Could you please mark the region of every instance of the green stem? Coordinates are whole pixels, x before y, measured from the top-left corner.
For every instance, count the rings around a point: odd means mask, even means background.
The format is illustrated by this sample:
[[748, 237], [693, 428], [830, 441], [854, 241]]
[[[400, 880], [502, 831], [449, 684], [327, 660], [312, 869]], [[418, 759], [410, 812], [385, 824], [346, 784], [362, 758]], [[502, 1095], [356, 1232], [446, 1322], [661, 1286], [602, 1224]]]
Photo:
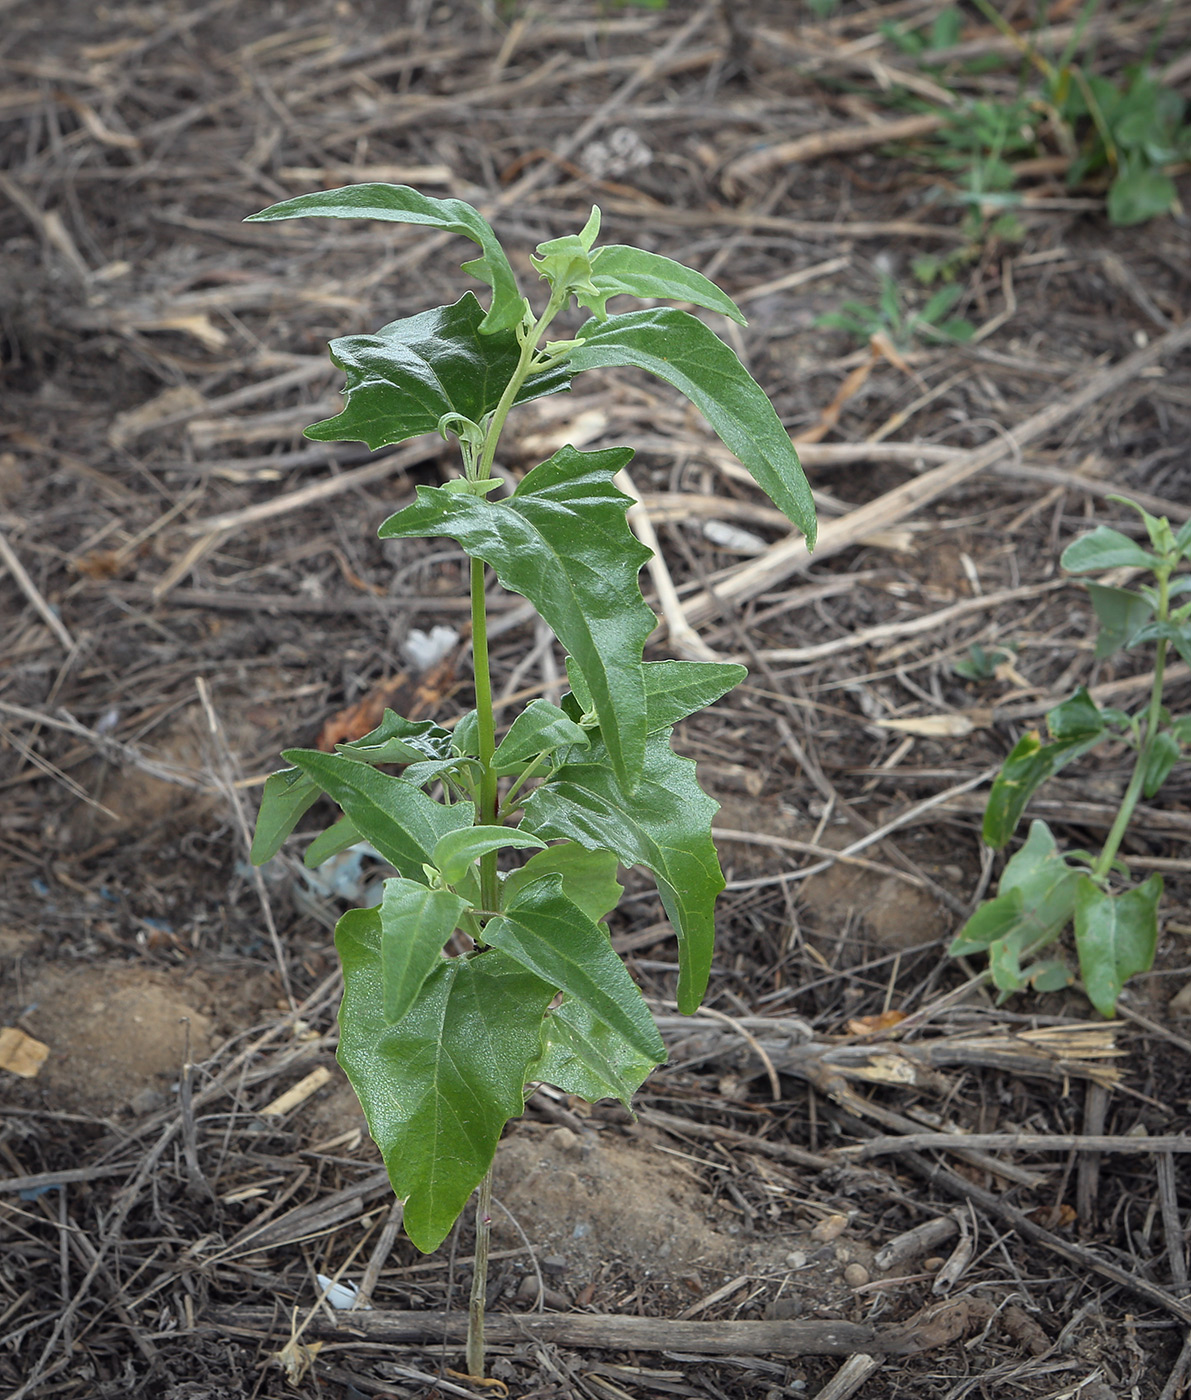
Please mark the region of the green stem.
[[485, 1347], [484, 1329], [489, 1250], [491, 1231], [491, 1206], [493, 1171], [491, 1165], [477, 1189], [473, 1274], [469, 1300], [468, 1329], [466, 1347], [466, 1363], [468, 1374], [474, 1379], [483, 1379]]
[[[1092, 869], [1092, 878], [1103, 879], [1110, 870], [1141, 793], [1151, 747], [1158, 732], [1163, 689], [1167, 643], [1165, 638], [1158, 638], [1151, 694], [1146, 714], [1144, 735], [1139, 742], [1136, 763], [1120, 807], [1101, 852]], [[1169, 570], [1157, 572], [1158, 594], [1157, 621], [1164, 622], [1168, 620], [1169, 606]]]

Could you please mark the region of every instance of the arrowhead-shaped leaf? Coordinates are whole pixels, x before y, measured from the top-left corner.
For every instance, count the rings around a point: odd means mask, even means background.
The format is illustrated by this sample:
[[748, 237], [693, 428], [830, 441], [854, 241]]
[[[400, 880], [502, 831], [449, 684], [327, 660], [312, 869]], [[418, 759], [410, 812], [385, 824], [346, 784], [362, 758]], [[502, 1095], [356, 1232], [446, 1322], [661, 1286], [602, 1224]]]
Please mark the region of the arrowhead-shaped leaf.
[[467, 902], [451, 891], [429, 888], [423, 884], [402, 878], [384, 880], [380, 913], [382, 937], [382, 972], [385, 1017], [391, 1022], [399, 1021], [411, 1008], [427, 978], [443, 958], [442, 949], [457, 927], [464, 911], [468, 908]]
[[1151, 569], [1161, 561], [1119, 531], [1102, 525], [1075, 541], [1065, 549], [1060, 559], [1061, 567], [1070, 572], [1079, 573], [1123, 567], [1136, 567]]
[[593, 695], [612, 761], [630, 790], [641, 765], [647, 724], [641, 661], [644, 642], [657, 622], [641, 595], [637, 575], [650, 552], [633, 537], [624, 519], [629, 500], [611, 482], [632, 455], [626, 448], [584, 454], [566, 446], [525, 476], [511, 499], [498, 503], [437, 488], [419, 487], [416, 502], [384, 522], [379, 531], [381, 538], [446, 535], [457, 540], [469, 554], [490, 564], [505, 587], [530, 599], [564, 646], [577, 659]]
[[325, 830], [307, 847], [303, 857], [303, 863], [307, 868], [314, 869], [330, 858], [348, 849], [359, 842], [361, 838], [357, 830], [348, 818], [344, 817]]
[[401, 875], [425, 884], [424, 865], [430, 863], [435, 845], [445, 833], [473, 825], [474, 807], [464, 801], [447, 806], [433, 801], [413, 784], [342, 755], [308, 750], [289, 750], [284, 755], [336, 801], [357, 830]]
[[517, 716], [495, 751], [493, 765], [498, 775], [518, 773], [529, 763], [543, 753], [549, 754], [574, 745], [587, 747], [588, 735], [558, 707], [543, 699], [535, 699]]
[[[305, 430], [306, 437], [319, 441], [362, 441], [374, 449], [436, 430], [443, 415], [458, 414], [476, 423], [495, 408], [517, 365], [521, 348], [512, 329], [484, 334], [482, 307], [470, 292], [456, 303], [387, 324], [377, 334], [340, 337], [329, 342], [332, 362], [346, 374], [344, 411]], [[573, 371], [561, 365], [529, 377], [516, 397], [519, 403], [567, 388]]]
[[304, 814], [320, 796], [320, 788], [298, 768], [290, 768], [270, 775], [265, 782], [249, 858], [253, 865], [262, 865], [276, 854]]
[[541, 1056], [542, 1018], [556, 991], [494, 948], [478, 956], [442, 959], [428, 976], [409, 1012], [396, 1025], [387, 1022], [384, 1006], [380, 916], [377, 910], [352, 910], [338, 922], [335, 942], [345, 972], [338, 1056], [366, 1113], [370, 1133], [381, 1150], [395, 1194], [406, 1201], [403, 1223], [412, 1242], [425, 1253], [439, 1246], [491, 1163], [504, 1123], [522, 1113], [530, 1066]]
[[476, 860], [486, 853], [504, 848], [542, 848], [545, 844], [536, 836], [513, 827], [477, 825], [448, 832], [436, 843], [431, 860], [448, 885], [457, 884]]
[[547, 1083], [591, 1102], [607, 1097], [618, 1098], [631, 1113], [631, 1097], [660, 1061], [640, 1055], [629, 1043], [597, 1018], [580, 1002], [567, 1000], [548, 1013], [543, 1024], [542, 1057], [530, 1069], [530, 1077]]
[[573, 371], [631, 365], [662, 378], [688, 397], [775, 504], [800, 528], [812, 548], [817, 533], [813, 498], [794, 447], [766, 394], [749, 374], [733, 351], [696, 317], [674, 309], [660, 308], [627, 313], [601, 322], [593, 318], [580, 328], [580, 343], [569, 355], [566, 364]]
[[1150, 620], [1154, 612], [1153, 605], [1143, 595], [1127, 590], [1088, 582], [1087, 588], [1100, 625], [1094, 654], [1097, 659], [1105, 659], [1120, 649], [1131, 645], [1142, 627]]
[[[748, 674], [746, 668], [737, 664], [670, 660], [643, 663], [648, 732], [652, 734], [670, 730], [676, 723], [713, 703], [745, 679]], [[593, 704], [588, 685], [575, 659], [567, 656], [566, 664], [576, 710], [580, 715], [592, 712]]]
[[[1070, 737], [1045, 745], [1036, 731], [1028, 731], [1010, 753], [992, 787], [983, 820], [983, 840], [996, 849], [1002, 848], [1011, 837], [1031, 796], [1048, 779], [1063, 767], [1098, 744], [1109, 732], [1101, 726], [1084, 732], [1076, 726]], [[1079, 697], [1074, 697], [1064, 705], [1070, 705]]]
[[624, 866], [643, 865], [652, 871], [664, 906], [678, 937], [680, 971], [677, 998], [680, 1011], [689, 1015], [699, 1006], [709, 978], [714, 939], [714, 903], [725, 884], [711, 836], [710, 822], [719, 805], [698, 787], [694, 761], [675, 755], [664, 735], [649, 737], [641, 779], [631, 794], [626, 793], [604, 756], [603, 744], [593, 744], [591, 762], [567, 763], [525, 799], [523, 826], [548, 839], [565, 837], [591, 849], [612, 850]]
[[747, 323], [746, 318], [733, 301], [718, 287], [700, 273], [662, 255], [625, 245], [604, 245], [591, 254], [591, 281], [603, 298], [623, 294], [645, 299], [680, 300], [722, 313], [743, 326]]
[[275, 204], [249, 217], [245, 221], [272, 221], [300, 217], [329, 217], [345, 219], [369, 219], [429, 226], [467, 237], [482, 248], [482, 257], [463, 264], [464, 269], [493, 288], [493, 302], [483, 326], [485, 333], [511, 329], [523, 319], [524, 304], [509, 261], [491, 226], [472, 206], [456, 199], [440, 200], [403, 185], [368, 183], [326, 191], [313, 192]]
[[613, 949], [606, 928], [590, 920], [564, 893], [561, 875], [548, 874], [516, 891], [500, 916], [487, 922], [484, 933], [485, 940], [579, 1002], [629, 1042], [639, 1053], [660, 1062], [666, 1052], [652, 1016], [622, 960]]
[[573, 842], [564, 842], [537, 853], [522, 867], [504, 876], [502, 903], [508, 903], [529, 884], [547, 875], [556, 873], [561, 876], [563, 894], [594, 922], [599, 922], [618, 905], [624, 891], [617, 877], [619, 862], [614, 852], [600, 850], [589, 850]]
[[1111, 1018], [1124, 983], [1131, 975], [1149, 970], [1153, 963], [1158, 935], [1156, 912], [1163, 887], [1161, 875], [1153, 874], [1141, 885], [1116, 896], [1103, 891], [1089, 876], [1080, 876], [1076, 892], [1075, 934], [1081, 972], [1088, 997], [1104, 1017]]

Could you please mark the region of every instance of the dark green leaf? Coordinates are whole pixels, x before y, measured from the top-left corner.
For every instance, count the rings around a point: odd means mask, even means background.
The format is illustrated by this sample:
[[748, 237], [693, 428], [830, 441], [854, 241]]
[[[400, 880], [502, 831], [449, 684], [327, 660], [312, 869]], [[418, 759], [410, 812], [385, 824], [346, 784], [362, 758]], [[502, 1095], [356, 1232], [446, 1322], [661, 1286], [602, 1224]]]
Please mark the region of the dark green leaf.
[[314, 869], [330, 858], [348, 849], [359, 842], [361, 838], [357, 830], [348, 818], [344, 817], [325, 830], [307, 847], [303, 859], [306, 868]]
[[1180, 556], [1185, 557], [1191, 554], [1191, 516], [1189, 516], [1176, 533], [1175, 540], [1175, 546]]
[[647, 725], [641, 657], [644, 643], [657, 622], [641, 596], [637, 575], [650, 552], [633, 537], [624, 519], [629, 499], [612, 484], [612, 477], [632, 456], [627, 448], [585, 454], [566, 446], [526, 475], [510, 500], [498, 502], [451, 494], [440, 488], [419, 487], [417, 501], [385, 522], [378, 531], [383, 538], [445, 534], [459, 541], [467, 552], [493, 566], [503, 586], [530, 599], [567, 650], [576, 658], [591, 691], [614, 765], [630, 790], [641, 765]]
[[1157, 942], [1157, 906], [1164, 884], [1159, 874], [1152, 874], [1142, 885], [1116, 896], [1103, 891], [1089, 876], [1080, 876], [1076, 890], [1075, 933], [1081, 971], [1087, 996], [1104, 1017], [1111, 1018], [1124, 983], [1134, 974], [1146, 971], [1152, 966]]
[[397, 1022], [409, 1012], [427, 978], [443, 959], [442, 949], [457, 927], [468, 903], [452, 891], [429, 888], [423, 884], [402, 878], [384, 880], [380, 915], [382, 938], [381, 958], [385, 1017], [390, 1022]]
[[590, 920], [563, 892], [561, 875], [548, 874], [516, 891], [501, 915], [485, 924], [484, 940], [587, 1007], [593, 1014], [623, 1037], [641, 1054], [661, 1063], [666, 1052], [649, 1009], [618, 954], [613, 950], [607, 928]]
[[586, 322], [580, 329], [581, 344], [572, 351], [566, 363], [572, 371], [629, 365], [651, 372], [677, 388], [693, 402], [729, 449], [734, 452], [764, 491], [802, 531], [813, 548], [816, 532], [815, 504], [791, 440], [766, 395], [731, 350], [697, 318], [675, 309], [661, 308]]
[[604, 298], [624, 294], [644, 299], [680, 300], [721, 313], [742, 325], [748, 324], [746, 319], [734, 302], [711, 281], [696, 271], [661, 255], [625, 245], [606, 245], [595, 250], [591, 257], [592, 282]]
[[465, 801], [448, 806], [433, 801], [412, 784], [342, 755], [332, 755], [310, 750], [289, 750], [284, 757], [297, 766], [336, 801], [359, 832], [401, 875], [425, 884], [424, 865], [430, 863], [435, 844], [448, 832], [473, 825], [475, 808]]
[[296, 767], [270, 774], [265, 783], [250, 854], [251, 863], [259, 866], [273, 857], [280, 849], [286, 838], [292, 833], [300, 819], [319, 797], [320, 788]]
[[426, 759], [442, 759], [450, 754], [451, 733], [431, 720], [411, 721], [386, 708], [379, 725], [369, 733], [354, 741], [336, 744], [336, 750], [348, 757], [371, 764], [403, 764]]
[[1138, 632], [1153, 615], [1153, 606], [1144, 596], [1128, 590], [1088, 582], [1087, 587], [1100, 627], [1095, 648], [1096, 659], [1104, 659], [1124, 647], [1131, 646]]
[[465, 202], [453, 199], [440, 200], [403, 185], [369, 183], [303, 195], [278, 203], [249, 217], [246, 221], [271, 221], [299, 217], [325, 217], [378, 220], [430, 226], [467, 237], [483, 249], [482, 257], [463, 264], [464, 269], [493, 288], [493, 303], [482, 327], [486, 333], [512, 329], [524, 319], [524, 302], [508, 259], [492, 228], [478, 212]]
[[517, 716], [495, 751], [493, 765], [499, 775], [519, 773], [542, 753], [549, 754], [573, 745], [587, 747], [588, 735], [558, 707], [542, 699], [535, 699]]
[[602, 850], [589, 850], [573, 842], [564, 842], [537, 853], [522, 867], [504, 876], [502, 904], [506, 904], [528, 885], [546, 875], [556, 873], [561, 876], [563, 893], [593, 922], [600, 921], [617, 906], [623, 891], [617, 877], [619, 862], [614, 853]]
[[983, 840], [996, 849], [1003, 847], [1012, 835], [1030, 798], [1039, 786], [1067, 764], [1097, 745], [1107, 732], [1104, 728], [1044, 746], [1036, 730], [1027, 732], [1010, 753], [992, 787], [983, 820]]
[[649, 737], [641, 780], [631, 794], [626, 793], [607, 761], [600, 761], [603, 745], [593, 745], [591, 762], [566, 764], [525, 799], [523, 826], [548, 839], [564, 837], [591, 849], [613, 851], [624, 866], [643, 865], [654, 873], [661, 900], [678, 936], [680, 969], [677, 999], [680, 1011], [688, 1015], [698, 1007], [708, 982], [714, 939], [714, 903], [724, 883], [709, 828], [718, 806], [697, 784], [694, 761], [676, 755], [663, 735]]
[[1083, 739], [1098, 734], [1104, 727], [1103, 716], [1085, 687], [1081, 685], [1073, 695], [1049, 711], [1046, 716], [1048, 730], [1053, 740], [1060, 741]]
[[604, 1097], [616, 1098], [631, 1112], [631, 1097], [659, 1061], [641, 1055], [623, 1038], [598, 1019], [580, 1002], [567, 1000], [548, 1013], [543, 1024], [542, 1058], [530, 1068], [530, 1077], [553, 1085], [568, 1094], [573, 1094], [593, 1103]]
[[401, 775], [405, 781], [423, 788], [432, 782], [446, 779], [453, 780], [460, 789], [473, 796], [480, 777], [480, 766], [476, 760], [456, 756], [449, 758], [430, 760], [410, 764]]
[[338, 1056], [366, 1113], [370, 1132], [381, 1151], [396, 1195], [406, 1201], [403, 1223], [411, 1241], [425, 1253], [438, 1247], [489, 1167], [505, 1122], [522, 1113], [529, 1068], [541, 1056], [542, 1018], [555, 990], [495, 949], [476, 956], [440, 960], [426, 980], [414, 1005], [400, 1022], [390, 1025], [384, 1013], [380, 915], [376, 910], [350, 910], [338, 923], [335, 941], [345, 973]]
[[1161, 561], [1121, 532], [1102, 525], [1090, 533], [1076, 540], [1064, 550], [1060, 561], [1061, 567], [1070, 572], [1077, 573], [1123, 567], [1136, 567], [1152, 569]]
[[1135, 642], [1140, 643], [1145, 641], [1164, 640], [1170, 644], [1186, 664], [1191, 665], [1191, 629], [1186, 622], [1178, 623], [1171, 621], [1154, 621], [1143, 626], [1136, 635]]
[[644, 674], [649, 732], [658, 733], [715, 702], [745, 679], [748, 673], [744, 666], [727, 663], [670, 660], [644, 663]]
[[1180, 757], [1180, 744], [1175, 735], [1167, 731], [1160, 731], [1154, 735], [1152, 741], [1147, 745], [1144, 762], [1143, 793], [1147, 799], [1156, 795]]
[[537, 837], [513, 827], [477, 825], [446, 832], [436, 843], [432, 856], [432, 862], [450, 886], [458, 883], [472, 864], [486, 853], [504, 848], [542, 848], [545, 844]]
[[[331, 361], [346, 374], [344, 411], [305, 430], [306, 437], [319, 441], [361, 441], [374, 449], [437, 430], [441, 418], [453, 413], [476, 423], [495, 408], [518, 363], [521, 348], [512, 329], [482, 333], [483, 312], [477, 299], [469, 291], [454, 305], [440, 307], [388, 324], [375, 334], [339, 337], [330, 342]], [[564, 365], [529, 376], [515, 401], [523, 402], [567, 388], [572, 371]]]

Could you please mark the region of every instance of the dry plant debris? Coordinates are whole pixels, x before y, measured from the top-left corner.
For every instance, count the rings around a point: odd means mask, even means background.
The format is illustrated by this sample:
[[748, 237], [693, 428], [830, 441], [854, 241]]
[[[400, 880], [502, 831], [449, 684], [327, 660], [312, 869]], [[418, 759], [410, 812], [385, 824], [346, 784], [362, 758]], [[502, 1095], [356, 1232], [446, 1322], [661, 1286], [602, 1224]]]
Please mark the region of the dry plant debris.
[[[599, 202], [608, 233], [701, 267], [751, 318], [734, 345], [776, 398], [817, 492], [825, 545], [809, 560], [673, 395], [621, 379], [525, 410], [503, 468], [516, 475], [543, 443], [644, 444], [630, 472], [665, 567], [651, 578], [679, 643], [748, 664], [751, 679], [686, 738], [717, 798], [726, 873], [710, 1016], [666, 1028], [672, 1063], [647, 1084], [638, 1119], [539, 1093], [510, 1141], [492, 1299], [496, 1376], [517, 1396], [961, 1396], [992, 1392], [1176, 1400], [1190, 1370], [1185, 1110], [1191, 1093], [1191, 790], [1177, 777], [1138, 813], [1124, 852], [1133, 870], [1163, 872], [1169, 897], [1156, 970], [1130, 988], [1117, 1024], [1091, 1028], [1075, 991], [995, 1008], [942, 950], [997, 872], [980, 857], [981, 789], [1022, 731], [1082, 682], [1102, 705], [1147, 689], [1128, 655], [1096, 664], [1083, 592], [1056, 570], [1060, 548], [1096, 520], [1134, 528], [1105, 498], [1120, 491], [1178, 522], [1191, 511], [1187, 221], [1181, 210], [1130, 231], [1110, 227], [1097, 190], [1068, 191], [1044, 161], [1021, 173], [1020, 237], [970, 244], [947, 177], [923, 158], [927, 111], [895, 110], [887, 95], [1011, 97], [1017, 50], [967, 5], [958, 41], [919, 67], [881, 26], [929, 27], [945, 5], [732, 3], [506, 5], [495, 0], [298, 0], [279, 11], [234, 0], [113, 6], [0, 0], [0, 860], [0, 1025], [49, 1048], [36, 1075], [0, 1067], [0, 1389], [17, 1398], [473, 1395], [450, 1337], [468, 1285], [470, 1229], [428, 1261], [401, 1239], [370, 1144], [331, 1064], [338, 990], [327, 933], [357, 875], [314, 889], [296, 871], [254, 884], [241, 830], [281, 737], [343, 723], [403, 672], [408, 630], [463, 622], [467, 587], [454, 552], [357, 542], [443, 468], [429, 437], [387, 454], [303, 441], [300, 428], [335, 409], [338, 380], [321, 349], [329, 335], [403, 315], [454, 287], [455, 248], [409, 229], [291, 227], [283, 253], [242, 215], [310, 187], [379, 179], [473, 200], [520, 247], [557, 235]], [[860, 348], [816, 321], [889, 277], [914, 302], [913, 259], [928, 252], [958, 267], [971, 342]], [[1086, 28], [1081, 62], [1115, 81], [1148, 56], [1172, 91], [1186, 93], [1191, 6], [1103, 2]], [[1111, 822], [1127, 761], [1109, 749], [1060, 777], [1032, 810], [1077, 839]], [[556, 694], [562, 670], [512, 597], [496, 596], [495, 657], [503, 699]], [[674, 996], [671, 931], [642, 882], [613, 935], [659, 1010]], [[955, 673], [974, 645], [1013, 656], [983, 680]], [[369, 1311], [336, 1311], [319, 1277], [358, 1285]], [[1038, 44], [1066, 44], [1081, 17], [1060, 2]], [[749, 531], [765, 550], [740, 555], [709, 522]], [[421, 682], [466, 710], [447, 671]], [[1173, 705], [1187, 705], [1187, 668], [1167, 672]], [[966, 60], [998, 52], [1008, 67], [969, 74]], [[1027, 2], [1011, 12], [1023, 33], [1044, 18]]]

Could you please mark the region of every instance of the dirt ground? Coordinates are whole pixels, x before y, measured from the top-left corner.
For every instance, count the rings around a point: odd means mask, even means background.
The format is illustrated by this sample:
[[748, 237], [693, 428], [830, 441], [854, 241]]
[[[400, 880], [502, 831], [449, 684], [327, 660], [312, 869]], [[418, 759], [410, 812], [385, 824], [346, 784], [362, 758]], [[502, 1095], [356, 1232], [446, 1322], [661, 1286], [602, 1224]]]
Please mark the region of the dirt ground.
[[[0, 1029], [0, 1335], [0, 1385], [11, 1398], [475, 1396], [442, 1332], [387, 1342], [384, 1320], [466, 1306], [471, 1221], [428, 1260], [390, 1229], [391, 1201], [355, 1101], [333, 1062], [338, 978], [329, 929], [376, 871], [311, 883], [296, 841], [258, 876], [245, 859], [260, 784], [279, 754], [367, 699], [449, 718], [469, 708], [465, 637], [424, 677], [405, 648], [411, 631], [464, 625], [463, 555], [440, 542], [376, 540], [379, 521], [453, 467], [437, 438], [380, 453], [300, 436], [340, 402], [325, 342], [458, 297], [460, 246], [416, 229], [358, 224], [243, 225], [244, 215], [304, 190], [375, 178], [474, 201], [495, 223], [529, 286], [528, 251], [603, 209], [604, 235], [697, 265], [743, 305], [748, 328], [721, 326], [801, 445], [825, 540], [809, 565], [703, 423], [665, 385], [616, 371], [520, 411], [503, 466], [516, 474], [562, 443], [639, 446], [632, 469], [684, 605], [707, 647], [750, 665], [748, 682], [679, 735], [717, 800], [724, 892], [708, 1015], [662, 1023], [672, 1056], [639, 1095], [639, 1118], [538, 1090], [499, 1150], [492, 1317], [543, 1317], [494, 1341], [491, 1372], [516, 1397], [1065, 1397], [1176, 1400], [1191, 1364], [1187, 1156], [1136, 1139], [1184, 1131], [1191, 1092], [1191, 781], [1184, 766], [1139, 813], [1122, 848], [1133, 869], [1165, 876], [1159, 955], [1107, 1026], [1077, 990], [994, 1001], [945, 947], [1001, 868], [979, 841], [988, 778], [1016, 740], [1080, 683], [1111, 704], [1136, 705], [1150, 683], [1144, 654], [1096, 660], [1087, 592], [1057, 567], [1062, 547], [1097, 521], [1138, 533], [1117, 491], [1180, 523], [1191, 513], [1191, 237], [1183, 208], [1134, 228], [1107, 222], [1102, 182], [1069, 189], [1054, 158], [1023, 168], [1015, 230], [972, 229], [929, 142], [872, 131], [907, 114], [896, 94], [1013, 95], [1020, 66], [976, 6], [963, 6], [960, 49], [1003, 56], [999, 68], [918, 68], [889, 31], [931, 25], [939, 0], [809, 7], [795, 0], [503, 3], [499, 0], [149, 0], [136, 4], [0, 1]], [[894, 280], [905, 311], [926, 301], [913, 260], [948, 257], [976, 336], [963, 346], [910, 337], [877, 353], [818, 319]], [[1186, 93], [1191, 6], [1102, 3], [1078, 49], [1087, 68], [1113, 77], [1151, 59]], [[1123, 747], [1070, 767], [1030, 807], [1073, 847], [1102, 841], [1129, 773]], [[632, 871], [613, 937], [660, 1013], [673, 1011], [674, 948], [652, 885]], [[494, 654], [499, 695], [549, 693], [560, 663], [497, 590]], [[602, 1346], [565, 1325], [615, 1317], [707, 1329]], [[865, 1141], [935, 1129], [1000, 1137], [963, 1154], [908, 1142], [862, 1157]], [[372, 1315], [319, 1308], [317, 1276], [367, 1277]], [[798, 1353], [795, 1325], [867, 1327], [870, 1343]], [[1013, 648], [984, 680], [955, 672], [972, 646]], [[1168, 705], [1187, 710], [1188, 667], [1169, 668]], [[1042, 21], [1023, 0], [997, 7], [1023, 33]], [[751, 531], [761, 554], [740, 553], [716, 523]], [[1060, 49], [1077, 7], [1050, 6]], [[787, 1327], [750, 1344], [745, 1322]], [[662, 629], [647, 654], [675, 655]]]

